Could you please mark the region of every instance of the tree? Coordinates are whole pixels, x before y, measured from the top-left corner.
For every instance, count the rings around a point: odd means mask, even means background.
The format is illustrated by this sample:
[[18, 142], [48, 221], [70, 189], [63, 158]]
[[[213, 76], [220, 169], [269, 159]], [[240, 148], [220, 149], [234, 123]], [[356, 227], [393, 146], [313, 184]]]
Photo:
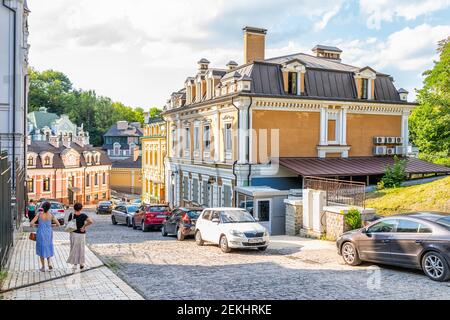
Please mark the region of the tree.
[[410, 118], [410, 126], [411, 138], [414, 144], [419, 147], [422, 158], [438, 163], [450, 166], [450, 36], [448, 38], [439, 42], [438, 46], [438, 50], [440, 57], [439, 61], [435, 62], [433, 69], [424, 72], [425, 80], [424, 78], [423, 88], [418, 91], [418, 101], [420, 105], [414, 110]]

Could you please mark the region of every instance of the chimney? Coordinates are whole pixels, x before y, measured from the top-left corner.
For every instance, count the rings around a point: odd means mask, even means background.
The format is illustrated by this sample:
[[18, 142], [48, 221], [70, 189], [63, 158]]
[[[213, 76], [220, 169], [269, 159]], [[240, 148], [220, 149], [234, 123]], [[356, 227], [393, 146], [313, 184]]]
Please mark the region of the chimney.
[[260, 28], [256, 28], [247, 26], [247, 27], [243, 28], [244, 34], [244, 64], [250, 63], [256, 60], [265, 60], [265, 36], [268, 30]]
[[60, 144], [59, 143], [59, 137], [57, 136], [51, 135], [53, 136], [50, 136], [48, 141], [53, 147], [58, 148], [59, 148]]
[[117, 124], [117, 129], [120, 130], [124, 130], [128, 129], [128, 122], [126, 121], [118, 121]]
[[234, 61], [232, 60], [228, 62], [226, 66], [228, 71], [230, 71], [236, 68], [239, 65]]
[[197, 64], [198, 64], [198, 68], [199, 72], [204, 72], [202, 73], [206, 72], [207, 69], [208, 71], [208, 67], [210, 63], [207, 59], [203, 58], [200, 60], [199, 60]]
[[62, 144], [63, 144], [65, 148], [71, 148], [71, 140], [69, 136], [63, 136], [62, 139]]
[[336, 60], [340, 62], [341, 60], [340, 56], [342, 52], [342, 50], [336, 47], [332, 46], [321, 45], [317, 45], [311, 50], [315, 53], [316, 57], [318, 57], [332, 60]]
[[73, 138], [73, 142], [74, 142], [81, 147], [84, 147], [85, 143], [84, 138], [84, 136], [78, 135]]

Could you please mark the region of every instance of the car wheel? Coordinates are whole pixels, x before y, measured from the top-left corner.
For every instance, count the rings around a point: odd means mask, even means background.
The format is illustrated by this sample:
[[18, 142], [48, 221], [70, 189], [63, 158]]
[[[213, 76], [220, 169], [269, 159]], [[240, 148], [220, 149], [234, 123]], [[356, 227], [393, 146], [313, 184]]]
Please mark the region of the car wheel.
[[177, 228], [177, 240], [179, 241], [183, 241], [185, 238], [184, 234], [182, 232], [181, 228]]
[[132, 222], [132, 226], [133, 230], [136, 230], [137, 228], [136, 224], [135, 226], [135, 221], [133, 218]]
[[264, 246], [262, 247], [258, 247], [258, 250], [261, 251], [266, 251], [267, 247], [268, 246]]
[[126, 218], [126, 226], [129, 227], [130, 227], [130, 222], [129, 218]]
[[114, 216], [111, 217], [112, 223], [113, 225], [117, 225], [117, 222]]
[[168, 235], [166, 231], [165, 227], [164, 225], [161, 229], [161, 233], [163, 237], [166, 237]]
[[141, 224], [141, 229], [143, 232], [147, 232], [148, 230], [149, 229], [145, 226], [145, 222], [143, 220]]
[[221, 250], [225, 253], [227, 253], [231, 252], [231, 250], [228, 245], [228, 242], [226, 236], [222, 236], [220, 239], [220, 242], [219, 242]]
[[197, 245], [202, 246], [204, 245], [204, 240], [202, 238], [200, 231], [197, 231], [195, 234], [195, 240]]
[[449, 267], [443, 256], [440, 253], [432, 251], [425, 254], [422, 259], [422, 268], [425, 274], [431, 279], [435, 281], [439, 281], [440, 282], [448, 280], [450, 278], [450, 274]]
[[362, 263], [360, 259], [357, 251], [353, 243], [349, 242], [347, 242], [343, 244], [342, 249], [342, 256], [345, 263], [352, 266], [356, 266]]

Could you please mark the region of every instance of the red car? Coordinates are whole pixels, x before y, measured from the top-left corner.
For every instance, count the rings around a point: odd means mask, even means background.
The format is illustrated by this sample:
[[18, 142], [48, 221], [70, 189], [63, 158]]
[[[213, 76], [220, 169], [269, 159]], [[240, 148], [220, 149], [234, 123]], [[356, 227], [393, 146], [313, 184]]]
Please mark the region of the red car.
[[166, 217], [170, 215], [170, 207], [167, 205], [142, 205], [133, 217], [132, 222], [132, 227], [136, 230], [139, 226], [143, 232], [147, 232], [150, 228], [159, 229], [163, 226], [163, 224], [166, 219]]

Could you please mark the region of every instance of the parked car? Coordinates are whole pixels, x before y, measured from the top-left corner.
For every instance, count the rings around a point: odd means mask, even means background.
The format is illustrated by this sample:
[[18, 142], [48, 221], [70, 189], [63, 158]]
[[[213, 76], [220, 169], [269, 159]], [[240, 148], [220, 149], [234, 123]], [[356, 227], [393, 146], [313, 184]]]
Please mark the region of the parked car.
[[199, 208], [188, 208], [183, 207], [174, 209], [164, 222], [162, 227], [161, 232], [163, 236], [167, 236], [169, 234], [177, 234], [177, 240], [181, 241], [185, 239], [186, 236], [193, 236], [195, 233], [195, 224], [203, 209]]
[[161, 228], [168, 215], [170, 215], [170, 207], [167, 205], [160, 205], [156, 204], [154, 205], [149, 205], [145, 204], [141, 206], [132, 219], [132, 226], [134, 230], [140, 227], [143, 232], [147, 232], [150, 228], [157, 229]]
[[142, 200], [140, 199], [133, 199], [132, 201], [131, 199], [131, 204], [135, 204], [140, 205], [142, 204]]
[[234, 249], [239, 249], [256, 248], [261, 251], [267, 250], [269, 242], [269, 233], [262, 225], [258, 223], [256, 219], [245, 210], [238, 208], [212, 208], [205, 209], [197, 220], [196, 224], [195, 239], [197, 244], [201, 246], [207, 241], [218, 244], [223, 252], [227, 253]]
[[122, 203], [124, 204], [120, 204], [113, 209], [112, 212], [111, 216], [112, 224], [125, 223], [128, 227], [132, 227], [132, 221], [133, 217], [138, 209], [139, 209], [139, 206], [131, 204], [126, 204]]
[[112, 213], [113, 205], [112, 201], [102, 201], [98, 203], [96, 209], [96, 214], [110, 214]]
[[450, 279], [450, 216], [441, 213], [429, 212], [416, 212], [407, 214], [387, 217], [378, 220], [367, 227], [347, 232], [337, 239], [337, 246], [338, 252], [343, 258], [345, 263], [351, 265], [358, 265], [363, 261], [367, 261], [411, 268], [422, 269], [429, 278], [436, 281], [444, 281]]
[[39, 203], [37, 211], [38, 213], [43, 212], [42, 206], [45, 202], [49, 202], [50, 204], [50, 208], [49, 212], [54, 216], [55, 216], [61, 226], [65, 224], [65, 219], [67, 206], [59, 202], [55, 201], [43, 201]]

